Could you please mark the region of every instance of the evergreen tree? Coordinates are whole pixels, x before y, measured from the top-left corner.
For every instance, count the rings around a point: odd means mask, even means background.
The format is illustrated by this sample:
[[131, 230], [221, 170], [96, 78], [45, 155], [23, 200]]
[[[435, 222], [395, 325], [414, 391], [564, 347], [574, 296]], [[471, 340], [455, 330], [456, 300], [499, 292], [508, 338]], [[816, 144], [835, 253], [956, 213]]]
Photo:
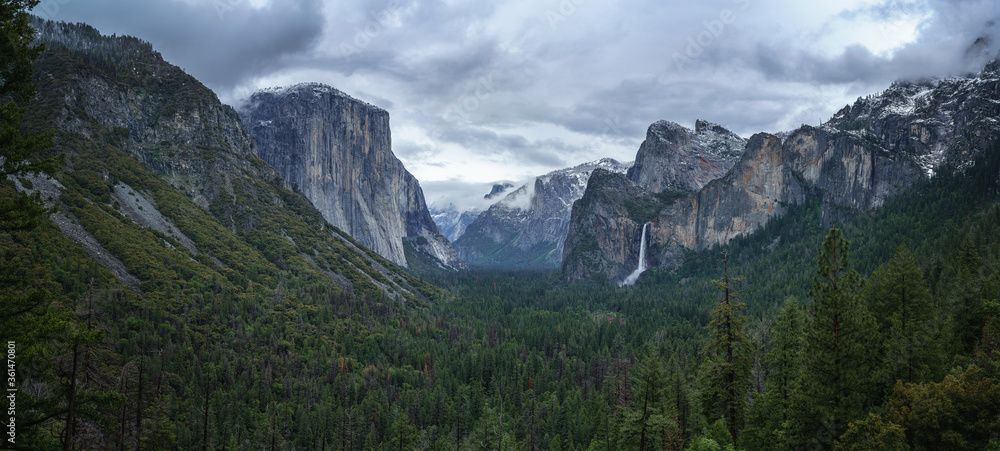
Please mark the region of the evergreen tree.
[[794, 397], [798, 389], [798, 380], [801, 374], [801, 356], [805, 318], [797, 300], [793, 297], [788, 297], [782, 306], [770, 331], [764, 363], [764, 368], [767, 374], [766, 388], [750, 410], [748, 421], [753, 424], [754, 443], [760, 447], [775, 446], [782, 448], [791, 447], [790, 436], [793, 431]]
[[838, 228], [832, 228], [819, 250], [818, 269], [810, 292], [813, 302], [808, 311], [803, 357], [803, 370], [797, 404], [799, 411], [797, 420], [802, 429], [799, 438], [809, 444], [830, 448], [834, 440], [842, 434], [848, 423], [860, 417], [866, 400], [864, 390], [869, 381], [866, 373], [870, 365], [869, 338], [874, 329], [859, 299], [860, 276], [850, 268], [848, 255], [849, 243]]
[[650, 355], [637, 367], [632, 380], [636, 396], [634, 402], [636, 408], [626, 414], [627, 419], [623, 425], [623, 434], [633, 439], [632, 446], [641, 450], [660, 449], [664, 430], [669, 430], [671, 437], [676, 429], [672, 418], [667, 416], [665, 410], [665, 390], [667, 381], [662, 362], [655, 350], [651, 350]]
[[706, 356], [704, 372], [708, 385], [707, 390], [708, 405], [714, 408], [715, 414], [724, 418], [730, 434], [731, 443], [737, 444], [737, 431], [740, 426], [740, 419], [743, 414], [745, 396], [748, 388], [751, 366], [752, 344], [745, 332], [746, 317], [742, 314], [746, 304], [738, 300], [736, 291], [732, 289], [728, 271], [728, 254], [724, 254], [724, 278], [715, 282], [722, 295], [722, 299], [714, 308], [711, 314], [711, 321], [707, 327], [709, 331], [709, 340], [704, 350]]
[[930, 379], [937, 365], [935, 361], [939, 353], [934, 340], [937, 330], [932, 296], [921, 269], [907, 246], [902, 243], [890, 261], [876, 269], [866, 285], [864, 295], [865, 303], [879, 327], [879, 341], [882, 345], [883, 376], [889, 383], [886, 390], [897, 380], [908, 382], [922, 382]]
[[[52, 133], [34, 134], [24, 134], [23, 123], [28, 106], [35, 95], [36, 86], [33, 82], [33, 62], [41, 53], [43, 47], [33, 44], [36, 31], [31, 27], [27, 11], [39, 4], [38, 0], [0, 0], [0, 183], [8, 183], [8, 176], [21, 177], [54, 171], [58, 160], [54, 158], [43, 159], [40, 154], [51, 146]], [[4, 230], [23, 230], [32, 228], [46, 211], [38, 194], [32, 196], [22, 193], [0, 199], [0, 227]]]
[[982, 296], [982, 278], [980, 274], [983, 260], [971, 236], [967, 236], [963, 241], [958, 251], [956, 266], [958, 270], [958, 275], [952, 296], [954, 312], [951, 318], [951, 333], [953, 342], [952, 349], [953, 353], [967, 354], [972, 352], [981, 336], [985, 322], [986, 312]]

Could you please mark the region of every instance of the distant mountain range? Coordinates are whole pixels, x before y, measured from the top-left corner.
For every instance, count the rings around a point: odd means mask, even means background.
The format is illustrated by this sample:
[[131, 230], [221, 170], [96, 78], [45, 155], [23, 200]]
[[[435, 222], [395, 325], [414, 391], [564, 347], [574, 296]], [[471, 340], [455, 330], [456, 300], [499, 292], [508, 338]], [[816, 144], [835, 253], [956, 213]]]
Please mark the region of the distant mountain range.
[[[189, 202], [211, 214], [218, 226], [242, 236], [249, 246], [264, 246], [252, 231], [265, 230], [303, 247], [287, 227], [272, 220], [289, 212], [284, 196], [304, 200], [308, 208], [293, 214], [351, 250], [323, 258], [315, 255], [321, 245], [289, 251], [346, 286], [342, 279], [363, 280], [352, 272], [364, 273], [382, 292], [417, 295], [411, 288], [385, 281], [401, 267], [459, 270], [471, 265], [481, 267], [561, 268], [568, 278], [620, 279], [637, 267], [643, 226], [649, 224], [647, 257], [650, 266], [671, 267], [682, 261], [684, 251], [705, 249], [751, 232], [796, 205], [821, 197], [823, 219], [829, 224], [877, 206], [922, 178], [932, 177], [942, 166], [963, 167], [999, 133], [1000, 63], [994, 61], [976, 75], [894, 84], [884, 92], [856, 100], [819, 127], [805, 126], [791, 132], [740, 137], [720, 125], [698, 119], [693, 130], [665, 120], [652, 123], [632, 165], [604, 159], [542, 175], [521, 186], [499, 183], [485, 196], [482, 209], [445, 205], [428, 208], [419, 184], [392, 152], [388, 113], [326, 85], [310, 83], [255, 92], [237, 111], [220, 103], [213, 92], [162, 59], [148, 43], [125, 37], [104, 37], [91, 28], [36, 20], [42, 41], [54, 46], [39, 66], [50, 69], [39, 90], [55, 129], [66, 135], [114, 147], [160, 177]], [[123, 204], [122, 190], [150, 207], [120, 209], [120, 213], [171, 238], [212, 261], [229, 265], [177, 217], [161, 208], [152, 189], [137, 181], [127, 182], [112, 168], [98, 165], [90, 170], [110, 184], [108, 198], [58, 178], [49, 185], [55, 207], [62, 204], [54, 185], [79, 193], [87, 201]], [[125, 283], [140, 291], [143, 279], [68, 211], [63, 213], [68, 230]], [[79, 146], [69, 146], [67, 154], [83, 159]], [[352, 252], [370, 264], [351, 262]], [[318, 212], [323, 221], [306, 220]]]
[[465, 261], [474, 266], [499, 267], [559, 268], [573, 202], [581, 197], [594, 170], [601, 169], [623, 174], [630, 166], [611, 159], [603, 159], [548, 173], [508, 192], [508, 188], [496, 187], [491, 194], [495, 200], [501, 192], [506, 194], [472, 221], [454, 243], [455, 248]]

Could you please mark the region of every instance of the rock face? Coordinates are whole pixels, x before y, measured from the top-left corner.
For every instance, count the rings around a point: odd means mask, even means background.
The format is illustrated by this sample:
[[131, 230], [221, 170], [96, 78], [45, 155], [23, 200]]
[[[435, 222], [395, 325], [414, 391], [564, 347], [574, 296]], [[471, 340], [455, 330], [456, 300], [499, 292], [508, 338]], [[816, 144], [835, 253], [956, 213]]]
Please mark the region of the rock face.
[[[583, 199], [575, 205], [562, 268], [568, 278], [620, 278], [632, 269], [629, 255], [637, 255], [638, 231], [644, 221], [651, 221], [649, 261], [668, 268], [680, 263], [683, 249], [700, 250], [752, 232], [774, 217], [784, 215], [789, 207], [820, 196], [824, 220], [830, 224], [854, 213], [878, 207], [888, 198], [904, 190], [923, 177], [932, 177], [942, 165], [960, 167], [1000, 134], [1000, 63], [993, 62], [975, 76], [918, 82], [897, 82], [880, 95], [865, 97], [839, 111], [830, 121], [819, 127], [806, 126], [780, 136], [763, 133], [752, 136], [737, 164], [727, 173], [692, 193], [672, 199], [654, 195], [659, 190], [694, 186], [695, 177], [687, 177], [669, 152], [650, 152], [648, 143], [653, 135], [668, 149], [681, 149], [686, 141], [683, 130], [655, 124], [639, 154], [646, 154], [641, 167], [628, 172], [636, 186], [611, 178], [593, 178]], [[642, 205], [657, 212], [638, 218], [629, 205]], [[644, 168], [651, 166], [661, 168], [651, 171]], [[617, 189], [626, 194], [612, 195]]]
[[[214, 201], [231, 193], [234, 179], [244, 175], [270, 180], [277, 174], [265, 165], [256, 166], [250, 157], [256, 153], [252, 138], [242, 126], [234, 109], [221, 103], [213, 92], [199, 82], [168, 63], [149, 44], [132, 37], [92, 38], [100, 33], [84, 26], [92, 33], [83, 38], [77, 26], [36, 19], [32, 25], [39, 30], [39, 40], [48, 44], [82, 54], [99, 45], [113, 45], [122, 60], [134, 61], [128, 77], [113, 81], [71, 63], [60, 94], [65, 103], [74, 107], [59, 108], [59, 115], [53, 119], [58, 129], [88, 138], [94, 138], [93, 121], [120, 133], [120, 147], [146, 166], [165, 176], [172, 185], [183, 191], [202, 207], [207, 208]], [[203, 158], [204, 149], [212, 149], [213, 158]], [[48, 74], [50, 81], [54, 74]]]
[[[863, 140], [851, 134], [804, 126], [783, 140], [771, 134], [758, 134], [752, 138], [740, 163], [726, 176], [711, 183], [693, 196], [676, 202], [665, 208], [653, 222], [652, 238], [660, 249], [676, 250], [680, 248], [700, 250], [752, 232], [773, 217], [785, 214], [789, 206], [803, 203], [812, 195], [822, 195], [825, 220], [831, 221], [845, 212], [864, 211], [881, 205], [885, 199], [912, 185], [922, 175], [919, 166], [911, 159], [896, 159], [892, 153], [869, 148]], [[662, 252], [658, 259], [660, 266], [678, 264], [677, 252]]]
[[588, 181], [594, 171], [601, 169], [623, 174], [629, 167], [611, 159], [604, 159], [557, 171], [541, 176], [511, 192], [480, 215], [455, 243], [455, 248], [466, 261], [473, 265], [499, 267], [557, 268], [562, 260], [564, 242], [569, 227], [572, 203], [582, 197]]
[[388, 112], [353, 98], [333, 88], [318, 84], [303, 84], [288, 88], [267, 90], [253, 94], [240, 109], [241, 117], [257, 143], [260, 157], [276, 169], [283, 178], [297, 185], [329, 222], [345, 231], [360, 242], [394, 263], [407, 266], [403, 240], [436, 258], [451, 268], [463, 268], [464, 264], [446, 239], [439, 232], [429, 213], [419, 184], [392, 152]]
[[719, 125], [698, 119], [694, 132], [673, 122], [659, 121], [651, 125], [648, 129], [646, 138], [638, 151], [634, 165], [628, 172], [628, 178], [652, 192], [660, 192], [664, 190], [687, 191], [697, 191], [710, 181], [721, 177], [737, 162], [747, 141]]
[[622, 174], [598, 169], [593, 172], [583, 197], [573, 204], [570, 227], [565, 242], [562, 269], [567, 276], [573, 278], [602, 275], [608, 279], [621, 280], [637, 265], [642, 228], [645, 218], [636, 216], [641, 213], [641, 206], [651, 206], [657, 211], [663, 204], [646, 190]]
[[485, 195], [484, 199], [490, 200], [495, 199], [508, 192], [510, 188], [515, 186], [511, 183], [504, 183], [500, 184], [494, 184], [491, 190], [491, 192]]

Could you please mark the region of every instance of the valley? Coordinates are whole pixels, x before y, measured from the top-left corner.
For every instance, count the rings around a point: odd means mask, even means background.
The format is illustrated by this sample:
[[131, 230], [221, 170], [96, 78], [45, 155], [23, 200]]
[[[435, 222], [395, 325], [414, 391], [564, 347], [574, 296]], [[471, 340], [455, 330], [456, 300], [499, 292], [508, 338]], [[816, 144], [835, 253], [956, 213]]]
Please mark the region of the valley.
[[[963, 76], [892, 83], [885, 91], [860, 98], [819, 125], [743, 137], [722, 125], [697, 118], [693, 128], [653, 117], [631, 163], [604, 157], [514, 182], [498, 180], [468, 205], [427, 203], [421, 184], [397, 154], [389, 124], [394, 105], [377, 106], [316, 81], [253, 91], [230, 107], [206, 84], [170, 62], [149, 42], [85, 25], [47, 20], [0, 3], [3, 31], [32, 30], [17, 52], [4, 54], [0, 68], [0, 140], [4, 174], [0, 186], [0, 339], [17, 344], [16, 429], [3, 449], [415, 449], [672, 449], [999, 449], [1000, 445], [1000, 134], [1000, 59]], [[413, 134], [412, 125], [396, 123], [397, 135]]]

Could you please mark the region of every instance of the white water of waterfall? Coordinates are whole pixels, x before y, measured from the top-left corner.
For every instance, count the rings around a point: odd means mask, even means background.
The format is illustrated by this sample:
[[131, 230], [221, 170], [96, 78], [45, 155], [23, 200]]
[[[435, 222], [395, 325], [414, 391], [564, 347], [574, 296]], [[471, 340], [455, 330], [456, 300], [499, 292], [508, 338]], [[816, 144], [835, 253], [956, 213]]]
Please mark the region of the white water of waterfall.
[[646, 246], [647, 248], [646, 239], [647, 229], [649, 224], [647, 222], [643, 227], [641, 240], [639, 258], [636, 270], [628, 276], [626, 277], [624, 281], [620, 283], [620, 286], [630, 286], [634, 285], [642, 273], [647, 270], [646, 259]]

